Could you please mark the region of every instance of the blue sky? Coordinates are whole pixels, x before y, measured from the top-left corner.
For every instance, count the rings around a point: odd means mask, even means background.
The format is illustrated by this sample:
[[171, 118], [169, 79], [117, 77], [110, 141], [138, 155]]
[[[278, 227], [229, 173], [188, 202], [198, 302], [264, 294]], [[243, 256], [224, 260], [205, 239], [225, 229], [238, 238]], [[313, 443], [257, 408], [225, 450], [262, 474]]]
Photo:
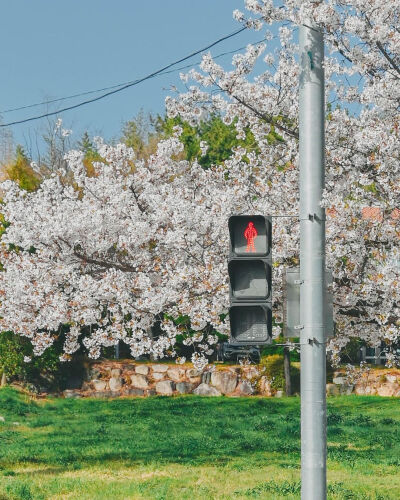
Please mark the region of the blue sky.
[[[244, 9], [243, 0], [70, 0], [66, 2], [50, 0], [15, 0], [1, 4], [0, 36], [2, 77], [0, 81], [0, 111], [103, 87], [139, 78], [214, 41], [240, 27], [232, 17], [234, 8]], [[77, 139], [85, 129], [92, 135], [101, 135], [107, 139], [119, 137], [122, 124], [136, 115], [141, 108], [152, 113], [163, 113], [164, 100], [171, 85], [179, 85], [179, 72], [156, 78], [103, 100], [63, 114], [64, 125], [74, 131], [73, 137]], [[11, 127], [16, 143], [26, 144], [35, 140], [35, 136], [46, 127], [45, 119]], [[262, 34], [247, 30], [211, 49], [213, 55], [232, 50], [262, 38]], [[2, 114], [2, 123], [30, 117], [81, 100], [76, 99], [62, 103]], [[228, 66], [232, 56], [226, 56], [219, 61]], [[197, 55], [192, 62], [200, 60]]]

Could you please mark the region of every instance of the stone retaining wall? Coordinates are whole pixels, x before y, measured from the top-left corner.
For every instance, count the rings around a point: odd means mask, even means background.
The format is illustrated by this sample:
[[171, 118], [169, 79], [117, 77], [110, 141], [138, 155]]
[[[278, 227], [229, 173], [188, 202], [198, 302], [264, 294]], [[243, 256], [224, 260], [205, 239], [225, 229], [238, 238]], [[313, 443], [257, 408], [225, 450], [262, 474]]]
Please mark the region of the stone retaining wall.
[[[235, 396], [248, 396], [253, 395], [282, 397], [282, 391], [273, 390], [267, 377], [260, 372], [256, 366], [235, 366], [213, 365], [201, 373], [190, 365], [182, 365], [157, 363], [149, 364], [139, 363], [132, 361], [104, 361], [92, 363], [87, 367], [85, 380], [80, 389], [68, 390], [64, 391], [64, 397], [113, 397], [162, 395], [166, 396], [191, 393], [199, 395], [216, 396], [222, 395]], [[334, 373], [333, 383], [327, 383], [327, 395], [352, 394], [391, 396], [400, 397], [400, 370], [384, 370], [380, 369], [363, 372], [354, 370], [350, 376], [341, 371]]]
[[400, 397], [400, 371], [395, 369], [377, 369], [362, 372], [356, 371], [350, 376], [346, 376], [345, 372], [335, 372], [332, 383], [327, 384], [327, 395], [351, 394], [389, 396]]
[[213, 366], [201, 372], [189, 365], [163, 364], [147, 364], [131, 362], [105, 361], [98, 363], [93, 363], [87, 369], [86, 380], [80, 389], [67, 390], [63, 392], [65, 397], [110, 397], [135, 396], [168, 395], [193, 393], [199, 395], [217, 396], [221, 395], [246, 396], [257, 393], [268, 396], [273, 395], [267, 377], [262, 377], [254, 366], [242, 367], [238, 366], [220, 367]]

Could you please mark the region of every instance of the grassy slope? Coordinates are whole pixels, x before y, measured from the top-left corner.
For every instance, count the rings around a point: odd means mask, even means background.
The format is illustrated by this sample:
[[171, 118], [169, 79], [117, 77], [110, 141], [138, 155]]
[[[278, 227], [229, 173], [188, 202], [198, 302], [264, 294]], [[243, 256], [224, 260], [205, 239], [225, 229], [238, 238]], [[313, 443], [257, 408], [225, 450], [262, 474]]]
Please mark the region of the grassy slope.
[[[35, 403], [10, 388], [0, 390], [0, 413], [7, 421], [0, 424], [0, 499], [162, 499], [231, 499], [258, 498], [262, 499], [299, 498], [299, 398], [270, 399], [254, 398], [203, 398], [192, 396], [169, 398], [102, 400], [70, 400], [58, 399]], [[391, 398], [346, 396], [328, 399], [328, 478], [330, 499], [399, 499], [400, 486], [400, 402]]]

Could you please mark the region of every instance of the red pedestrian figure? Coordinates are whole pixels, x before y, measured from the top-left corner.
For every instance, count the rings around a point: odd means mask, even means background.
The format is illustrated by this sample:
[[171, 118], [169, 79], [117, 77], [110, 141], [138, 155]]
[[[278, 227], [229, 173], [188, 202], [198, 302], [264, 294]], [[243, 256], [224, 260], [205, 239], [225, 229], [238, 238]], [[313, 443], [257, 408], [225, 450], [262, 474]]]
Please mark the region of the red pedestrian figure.
[[246, 238], [247, 242], [246, 252], [256, 252], [254, 241], [258, 234], [257, 230], [255, 229], [254, 224], [253, 222], [249, 222], [247, 227], [244, 232], [244, 237]]

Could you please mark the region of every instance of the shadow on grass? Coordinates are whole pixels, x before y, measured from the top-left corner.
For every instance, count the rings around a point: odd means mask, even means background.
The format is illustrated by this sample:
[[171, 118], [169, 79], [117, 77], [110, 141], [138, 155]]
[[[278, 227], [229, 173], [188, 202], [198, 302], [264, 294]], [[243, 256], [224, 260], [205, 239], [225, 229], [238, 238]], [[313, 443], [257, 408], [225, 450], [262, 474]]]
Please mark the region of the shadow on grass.
[[[71, 400], [57, 399], [38, 403], [30, 401], [15, 391], [0, 390], [0, 415], [5, 401], [7, 420], [20, 416], [21, 428], [0, 427], [0, 466], [8, 467], [12, 464], [36, 464], [52, 466], [55, 474], [61, 468], [73, 469], [90, 465], [117, 462], [126, 464], [177, 463], [190, 465], [213, 464], [225, 465], [239, 461], [243, 467], [275, 464], [286, 467], [296, 467], [300, 460], [299, 398], [266, 399], [260, 398], [205, 398], [193, 396], [108, 400]], [[391, 464], [400, 454], [400, 425], [400, 411], [397, 401], [345, 396], [328, 400], [328, 459], [350, 465], [353, 469], [358, 464], [372, 463]]]
[[[27, 477], [35, 477], [36, 475], [47, 476], [55, 476], [62, 472], [66, 470], [65, 468], [61, 467], [40, 467], [36, 469], [31, 468], [28, 470], [23, 470], [11, 471], [7, 470], [1, 471], [0, 469], [0, 476], [11, 476], [16, 477], [20, 476]], [[74, 467], [70, 470], [76, 470]], [[1, 496], [0, 499], [1, 500]]]

